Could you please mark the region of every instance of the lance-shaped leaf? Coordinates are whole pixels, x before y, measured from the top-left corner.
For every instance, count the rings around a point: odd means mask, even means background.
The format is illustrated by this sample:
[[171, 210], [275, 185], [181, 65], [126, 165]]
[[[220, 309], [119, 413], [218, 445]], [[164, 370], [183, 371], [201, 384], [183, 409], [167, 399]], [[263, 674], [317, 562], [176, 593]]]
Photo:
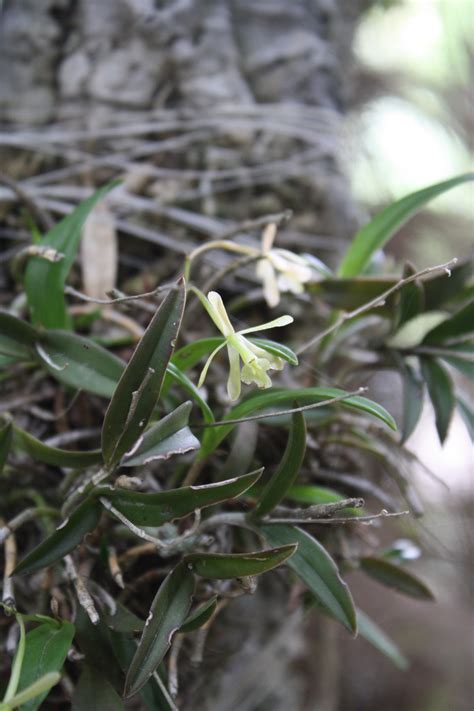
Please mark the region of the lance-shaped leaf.
[[426, 584], [408, 571], [384, 559], [373, 557], [365, 557], [360, 559], [359, 563], [361, 569], [371, 577], [386, 586], [412, 597], [431, 601], [435, 599], [433, 594]]
[[446, 319], [427, 333], [424, 339], [424, 343], [430, 344], [439, 343], [451, 339], [457, 339], [466, 336], [474, 331], [474, 300], [472, 300], [447, 319]]
[[376, 252], [383, 247], [405, 222], [431, 200], [454, 187], [468, 181], [474, 180], [474, 173], [468, 173], [433, 185], [410, 194], [390, 205], [375, 216], [370, 222], [360, 229], [352, 241], [339, 269], [339, 277], [351, 277], [361, 273]]
[[292, 423], [286, 447], [282, 458], [277, 470], [268, 482], [260, 496], [254, 511], [254, 515], [258, 517], [262, 517], [268, 514], [283, 499], [298, 475], [304, 458], [306, 447], [306, 429], [304, 416], [302, 412], [297, 412], [292, 415]]
[[82, 671], [74, 691], [71, 707], [73, 711], [92, 711], [92, 709], [107, 711], [124, 711], [124, 704], [122, 699], [109, 681], [101, 673], [98, 669], [86, 662], [83, 667]]
[[50, 330], [41, 335], [37, 344], [37, 354], [44, 368], [58, 381], [79, 390], [85, 389], [89, 392], [108, 398], [112, 396], [125, 367], [123, 361], [91, 340], [66, 331]]
[[176, 454], [182, 454], [199, 448], [200, 444], [198, 439], [194, 436], [188, 426], [189, 415], [193, 404], [188, 401], [181, 405], [172, 412], [150, 427], [145, 433], [138, 448], [130, 455], [125, 455], [121, 462], [121, 466], [138, 466], [157, 460], [164, 460]]
[[[423, 283], [420, 281], [414, 281], [404, 285], [400, 293], [400, 299], [397, 311], [397, 324], [398, 328], [420, 314], [424, 309], [424, 294]], [[412, 264], [406, 262], [402, 276], [403, 280], [416, 274], [416, 270]]]
[[1, 474], [10, 450], [12, 439], [13, 430], [11, 421], [0, 420], [0, 474]]
[[286, 562], [296, 552], [297, 544], [293, 544], [251, 553], [235, 554], [192, 554], [185, 556], [183, 560], [197, 574], [203, 577], [213, 579], [228, 579], [260, 575]]
[[435, 418], [438, 435], [441, 443], [443, 443], [447, 435], [455, 404], [455, 400], [453, 392], [453, 384], [451, 378], [448, 373], [436, 360], [428, 358], [420, 358], [422, 374], [427, 386], [429, 395], [435, 412]]
[[15, 425], [13, 439], [15, 447], [24, 452], [34, 459], [53, 466], [77, 468], [83, 468], [97, 464], [102, 462], [102, 454], [100, 450], [82, 451], [65, 450], [47, 445]]
[[[294, 390], [273, 388], [270, 390], [252, 395], [233, 408], [226, 415], [223, 421], [227, 420], [244, 418], [259, 411], [271, 408], [276, 411], [283, 406], [291, 407], [295, 399], [302, 405], [315, 403], [347, 395], [346, 399], [339, 401], [339, 406], [357, 410], [370, 415], [382, 421], [392, 429], [396, 431], [396, 424], [392, 416], [381, 406], [365, 397], [357, 396], [350, 396], [344, 391], [338, 388], [314, 387]], [[222, 441], [233, 428], [232, 424], [224, 425], [212, 428], [208, 437], [202, 445], [202, 451], [207, 454], [211, 453]]]
[[262, 469], [256, 471], [240, 477], [213, 484], [198, 486], [191, 486], [150, 494], [119, 489], [112, 490], [106, 489], [97, 489], [97, 493], [101, 494], [111, 501], [114, 507], [135, 525], [142, 526], [159, 526], [168, 521], [188, 515], [194, 511], [217, 503], [238, 497], [253, 485], [261, 475]]
[[50, 247], [65, 256], [59, 261], [52, 262], [40, 257], [30, 257], [25, 272], [25, 288], [29, 307], [34, 324], [49, 328], [69, 329], [70, 325], [70, 318], [67, 312], [64, 294], [64, 285], [77, 253], [82, 228], [89, 214], [97, 202], [105, 196], [118, 183], [113, 183], [103, 187], [77, 206], [72, 213], [55, 225], [39, 242], [40, 246]]
[[72, 551], [81, 543], [85, 535], [96, 528], [101, 514], [101, 505], [97, 500], [87, 499], [56, 529], [56, 531], [43, 541], [24, 558], [15, 569], [13, 574], [30, 574], [59, 560]]
[[416, 374], [409, 364], [400, 358], [400, 371], [403, 383], [403, 422], [401, 443], [403, 443], [408, 439], [415, 429], [421, 415], [423, 407], [423, 381]]
[[108, 467], [112, 467], [119, 462], [123, 455], [132, 449], [143, 433], [158, 399], [168, 363], [173, 351], [183, 313], [185, 298], [184, 280], [180, 279], [175, 288], [171, 289], [157, 311], [140, 341], [117, 386], [105, 416], [102, 433], [102, 448], [105, 462]]
[[[25, 655], [23, 661], [18, 690], [22, 691], [48, 673], [55, 672], [60, 672], [64, 663], [75, 633], [75, 626], [66, 620], [58, 622], [43, 623], [27, 633], [26, 638]], [[48, 694], [48, 689], [21, 705], [22, 711], [36, 711]]]
[[288, 565], [307, 586], [314, 596], [328, 611], [334, 618], [338, 620], [351, 632], [357, 634], [356, 612], [351, 594], [347, 585], [341, 578], [335, 562], [320, 543], [299, 528], [283, 524], [263, 524], [260, 529], [270, 545], [280, 545], [292, 543], [298, 543], [298, 549], [293, 557], [289, 561]]
[[137, 649], [129, 668], [125, 684], [124, 696], [128, 698], [138, 692], [144, 685], [161, 662], [169, 648], [174, 634], [181, 626], [188, 615], [195, 587], [195, 577], [187, 565], [181, 562], [174, 568], [161, 585], [153, 602]]
[[430, 332], [433, 328], [444, 321], [448, 315], [444, 312], [429, 312], [418, 315], [403, 324], [399, 330], [392, 336], [388, 339], [386, 343], [388, 347], [401, 350], [412, 349], [419, 345], [423, 340], [426, 334]]
[[398, 647], [374, 621], [360, 609], [357, 609], [357, 618], [359, 635], [365, 639], [377, 649], [390, 659], [399, 669], [404, 670], [408, 668], [409, 663]]
[[32, 351], [36, 337], [36, 332], [29, 324], [6, 312], [0, 310], [0, 354], [4, 356], [10, 356], [22, 360], [27, 360], [32, 358]]
[[217, 596], [214, 596], [188, 615], [186, 619], [179, 629], [179, 633], [189, 633], [198, 629], [207, 623], [211, 618], [215, 612], [217, 607]]

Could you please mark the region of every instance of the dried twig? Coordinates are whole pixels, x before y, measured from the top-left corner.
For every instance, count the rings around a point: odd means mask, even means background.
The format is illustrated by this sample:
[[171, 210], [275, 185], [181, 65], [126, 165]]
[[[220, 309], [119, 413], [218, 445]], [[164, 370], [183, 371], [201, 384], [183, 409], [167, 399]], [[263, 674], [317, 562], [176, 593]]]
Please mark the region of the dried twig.
[[67, 576], [73, 584], [80, 604], [87, 614], [92, 624], [97, 625], [99, 622], [99, 615], [95, 607], [94, 602], [77, 570], [71, 555], [66, 555], [64, 558]]

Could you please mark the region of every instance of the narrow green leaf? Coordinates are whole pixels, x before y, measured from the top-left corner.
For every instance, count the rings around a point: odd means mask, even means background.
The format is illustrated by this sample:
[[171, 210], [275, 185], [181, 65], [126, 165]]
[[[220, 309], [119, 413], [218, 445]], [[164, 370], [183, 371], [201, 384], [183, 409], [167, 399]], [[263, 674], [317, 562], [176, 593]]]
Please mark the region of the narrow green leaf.
[[[326, 303], [334, 308], [346, 311], [351, 311], [371, 301], [392, 287], [399, 281], [399, 277], [384, 276], [378, 277], [362, 276], [357, 278], [343, 279], [333, 278], [307, 285], [307, 291], [322, 299]], [[385, 315], [387, 311], [387, 307], [391, 305], [397, 296], [389, 296], [385, 306], [378, 306], [375, 313]]]
[[292, 415], [292, 423], [288, 438], [287, 444], [280, 463], [276, 471], [263, 489], [253, 513], [257, 517], [263, 517], [272, 511], [285, 496], [298, 475], [304, 458], [306, 447], [306, 427], [303, 413], [297, 412]]
[[89, 392], [107, 398], [111, 398], [124, 369], [124, 363], [118, 358], [108, 351], [87, 338], [66, 331], [50, 330], [42, 334], [39, 339], [37, 354], [44, 368], [58, 381], [79, 390], [85, 389]]
[[36, 337], [36, 332], [30, 325], [9, 313], [0, 310], [0, 355], [13, 357], [19, 360], [28, 360], [32, 359], [32, 351]]
[[365, 557], [360, 559], [360, 568], [371, 577], [386, 586], [394, 589], [409, 596], [426, 600], [434, 600], [434, 596], [426, 584], [410, 573], [405, 569], [395, 565], [384, 559], [373, 557]]
[[467, 282], [472, 279], [474, 263], [474, 258], [470, 258], [460, 261], [451, 269], [451, 276], [448, 278], [446, 273], [443, 272], [423, 282], [425, 297], [425, 306], [426, 310], [437, 310], [443, 308], [449, 302], [458, 298], [463, 291]]
[[140, 526], [159, 526], [168, 521], [188, 515], [194, 511], [224, 501], [238, 497], [253, 485], [261, 475], [262, 469], [243, 476], [214, 484], [198, 486], [191, 486], [150, 494], [122, 489], [97, 489], [97, 493], [101, 493], [112, 502], [113, 506], [134, 524]]
[[11, 421], [0, 420], [0, 475], [2, 472], [9, 453], [12, 440], [13, 430]]
[[435, 413], [436, 426], [440, 442], [443, 443], [447, 435], [455, 404], [455, 400], [453, 392], [453, 384], [448, 372], [436, 360], [427, 358], [420, 358], [422, 372]]
[[409, 663], [398, 647], [374, 621], [361, 610], [357, 608], [357, 615], [358, 629], [360, 636], [364, 638], [377, 649], [390, 659], [396, 667], [402, 670], [409, 668]]
[[298, 548], [288, 565], [307, 586], [316, 599], [321, 602], [331, 615], [345, 626], [351, 633], [356, 634], [357, 630], [356, 612], [350, 591], [345, 582], [341, 578], [335, 562], [320, 543], [299, 528], [283, 524], [266, 524], [259, 527], [269, 544], [274, 545], [297, 543]]
[[[67, 621], [61, 621], [57, 623], [43, 623], [27, 633], [25, 654], [20, 677], [19, 690], [22, 691], [48, 673], [53, 672], [60, 672], [64, 663], [75, 633], [75, 626]], [[21, 706], [21, 711], [36, 711], [48, 694], [48, 689], [43, 692]]]
[[474, 440], [474, 412], [470, 405], [462, 399], [458, 397], [457, 402], [459, 409], [459, 411], [464, 421], [469, 433], [471, 440]]
[[[400, 290], [400, 300], [397, 311], [397, 327], [399, 328], [404, 324], [417, 316], [424, 311], [424, 290], [422, 281], [415, 281], [407, 284]], [[414, 275], [417, 271], [411, 263], [406, 263], [404, 269], [402, 276], [404, 279]]]
[[[286, 494], [287, 499], [300, 503], [312, 505], [337, 502], [342, 500], [346, 497], [329, 488], [325, 487], [310, 485], [297, 485], [291, 487]], [[340, 513], [348, 515], [356, 516], [361, 514], [361, 510], [353, 507], [349, 507], [341, 509]]]
[[424, 343], [429, 344], [440, 343], [447, 340], [462, 337], [471, 333], [474, 331], [474, 300], [472, 300], [447, 319], [446, 319], [427, 333], [424, 338]]
[[402, 430], [401, 443], [406, 442], [416, 428], [422, 412], [423, 406], [423, 382], [420, 378], [406, 361], [402, 361], [400, 365], [400, 372], [403, 383], [403, 425]]
[[429, 201], [456, 186], [474, 179], [474, 173], [468, 173], [433, 185], [413, 193], [393, 203], [379, 213], [356, 234], [349, 247], [339, 268], [339, 277], [351, 277], [361, 273], [370, 261], [373, 255], [386, 244], [395, 233], [404, 225], [406, 221], [423, 207]]
[[121, 466], [139, 466], [157, 460], [165, 460], [174, 455], [181, 454], [200, 448], [199, 440], [193, 434], [188, 426], [189, 415], [193, 404], [189, 401], [182, 404], [172, 412], [150, 427], [145, 433], [138, 448], [130, 455], [125, 455], [121, 462]]
[[182, 562], [177, 565], [169, 574], [160, 587], [151, 606], [150, 611], [143, 633], [127, 674], [124, 693], [125, 698], [129, 698], [138, 692], [148, 680], [160, 663], [168, 650], [175, 632], [179, 630], [188, 615], [195, 586], [194, 575], [186, 564]]
[[27, 454], [34, 459], [53, 466], [77, 468], [83, 468], [97, 464], [102, 462], [102, 454], [100, 450], [82, 451], [65, 450], [47, 445], [42, 442], [15, 425], [13, 437], [14, 446]]
[[86, 500], [57, 528], [55, 532], [43, 541], [27, 555], [23, 559], [15, 569], [13, 575], [30, 574], [59, 560], [72, 551], [75, 547], [81, 543], [85, 535], [95, 529], [100, 518], [101, 512], [101, 507], [98, 501], [92, 500]]
[[78, 205], [73, 212], [58, 223], [40, 240], [39, 245], [50, 247], [65, 256], [62, 260], [54, 263], [39, 257], [30, 257], [25, 272], [25, 288], [29, 307], [33, 323], [48, 328], [70, 329], [70, 318], [67, 312], [64, 294], [64, 285], [77, 253], [82, 228], [88, 216], [94, 207], [117, 183], [111, 183], [98, 190], [89, 198]]
[[166, 378], [170, 378], [183, 388], [199, 407], [206, 423], [210, 423], [215, 421], [212, 411], [207, 403], [203, 398], [197, 388], [187, 376], [171, 362], [168, 365]]
[[474, 380], [474, 344], [470, 343], [456, 343], [442, 348], [442, 351], [439, 356], [447, 363], [462, 373], [471, 380]]
[[233, 554], [193, 554], [187, 555], [182, 559], [195, 573], [203, 577], [213, 579], [228, 579], [260, 575], [286, 562], [296, 552], [297, 546], [295, 543], [253, 553]]
[[181, 278], [176, 288], [171, 289], [160, 306], [140, 341], [117, 386], [105, 416], [102, 433], [102, 446], [105, 463], [109, 467], [114, 466], [128, 451], [132, 449], [143, 433], [159, 397], [161, 387], [168, 363], [173, 351], [183, 313], [185, 298], [184, 282]]
[[430, 332], [434, 327], [446, 320], [447, 316], [446, 312], [440, 312], [427, 312], [416, 316], [410, 320], [404, 323], [398, 331], [386, 341], [388, 347], [400, 350], [412, 349], [419, 345], [423, 340], [426, 334]]
[[188, 615], [186, 619], [179, 629], [179, 633], [189, 633], [198, 629], [207, 623], [211, 618], [215, 612], [217, 607], [217, 596], [214, 596], [206, 602]]
[[95, 709], [102, 711], [123, 711], [124, 705], [122, 700], [109, 681], [92, 665], [86, 663], [82, 671], [77, 684], [75, 688], [71, 707], [72, 711], [91, 711]]
[[144, 626], [144, 621], [132, 612], [119, 601], [115, 599], [116, 608], [115, 612], [104, 611], [101, 615], [101, 617], [109, 629], [121, 633], [130, 633], [142, 631]]
[[[228, 412], [224, 419], [238, 419], [246, 417], [267, 408], [290, 407], [295, 399], [302, 404], [309, 404], [346, 395], [345, 391], [337, 388], [313, 387], [293, 390], [273, 388], [270, 390], [253, 394]], [[391, 429], [396, 430], [396, 424], [392, 416], [382, 407], [369, 399], [359, 396], [351, 396], [337, 404], [340, 406], [354, 409], [377, 418], [387, 424]], [[208, 454], [213, 452], [235, 425], [223, 425], [212, 429], [208, 438], [202, 446], [203, 453]]]

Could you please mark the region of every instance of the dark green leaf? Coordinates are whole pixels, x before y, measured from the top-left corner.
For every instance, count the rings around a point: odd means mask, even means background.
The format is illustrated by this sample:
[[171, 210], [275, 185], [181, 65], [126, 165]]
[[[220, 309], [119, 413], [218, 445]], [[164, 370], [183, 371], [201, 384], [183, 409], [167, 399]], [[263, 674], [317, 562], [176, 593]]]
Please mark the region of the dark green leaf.
[[[297, 485], [291, 487], [286, 494], [287, 499], [297, 502], [311, 505], [338, 502], [342, 500], [346, 497], [329, 488], [325, 487], [310, 485]], [[340, 513], [349, 515], [356, 516], [361, 514], [361, 510], [353, 507], [349, 507], [341, 509]]]
[[455, 404], [453, 389], [453, 384], [449, 375], [445, 369], [436, 360], [427, 358], [420, 358], [422, 372], [435, 413], [436, 426], [440, 442], [443, 443], [447, 435]]
[[187, 565], [181, 562], [169, 574], [160, 587], [151, 606], [150, 611], [139, 645], [128, 670], [125, 686], [124, 696], [128, 698], [138, 692], [148, 680], [160, 663], [168, 650], [174, 634], [181, 626], [187, 617], [195, 587], [195, 580], [193, 574]]
[[424, 583], [405, 569], [391, 563], [386, 560], [374, 557], [364, 557], [359, 560], [361, 569], [371, 577], [388, 587], [395, 589], [400, 592], [413, 597], [426, 600], [434, 600], [433, 594]]
[[171, 362], [168, 365], [166, 378], [169, 378], [173, 380], [183, 388], [192, 398], [200, 408], [205, 422], [210, 423], [215, 421], [214, 416], [209, 406], [202, 397], [199, 391], [189, 378], [178, 368]]
[[94, 394], [108, 398], [112, 396], [124, 369], [124, 363], [114, 355], [91, 340], [65, 331], [58, 331], [50, 330], [41, 335], [37, 352], [44, 367], [55, 379], [78, 390], [84, 389]]
[[139, 466], [157, 460], [165, 460], [173, 455], [185, 453], [199, 448], [200, 444], [189, 428], [188, 423], [189, 416], [192, 406], [192, 402], [185, 402], [146, 431], [137, 449], [129, 456], [125, 455], [121, 463], [122, 466]]
[[129, 633], [142, 631], [145, 623], [136, 615], [117, 600], [115, 602], [117, 608], [114, 614], [105, 610], [101, 616], [104, 621], [111, 630], [122, 633]]
[[[244, 418], [266, 408], [290, 407], [295, 399], [302, 404], [309, 404], [346, 395], [345, 391], [337, 388], [314, 387], [301, 389], [274, 389], [254, 394], [249, 397], [230, 410], [223, 420]], [[341, 406], [358, 410], [381, 420], [392, 429], [396, 430], [396, 425], [392, 416], [382, 407], [369, 399], [359, 396], [351, 396], [337, 404]], [[209, 437], [202, 446], [203, 451], [207, 454], [211, 453], [233, 429], [234, 425], [223, 425], [211, 429]]]
[[72, 213], [58, 223], [40, 240], [39, 245], [50, 247], [65, 256], [62, 260], [54, 263], [39, 257], [30, 257], [25, 272], [25, 289], [33, 323], [48, 328], [70, 329], [70, 318], [67, 312], [64, 295], [64, 285], [77, 253], [82, 228], [88, 216], [98, 201], [102, 199], [118, 183], [113, 183], [103, 187], [77, 206]]
[[357, 615], [358, 629], [360, 636], [364, 638], [369, 642], [377, 649], [390, 659], [399, 669], [404, 670], [408, 668], [409, 663], [398, 647], [372, 619], [359, 609], [357, 609]]
[[198, 629], [207, 623], [214, 614], [217, 607], [217, 596], [214, 596], [188, 615], [186, 619], [179, 629], [179, 633], [189, 633]]
[[424, 339], [424, 343], [429, 344], [439, 343], [451, 339], [456, 339], [474, 332], [474, 300], [465, 305], [454, 314], [445, 320], [428, 332]]
[[403, 424], [401, 442], [406, 442], [415, 429], [421, 415], [423, 407], [423, 381], [419, 378], [411, 367], [406, 361], [402, 361], [400, 367], [400, 372], [403, 382]]
[[361, 273], [376, 252], [382, 248], [405, 222], [431, 200], [454, 187], [463, 183], [474, 179], [474, 173], [468, 173], [433, 185], [413, 193], [393, 203], [379, 213], [355, 235], [345, 255], [339, 270], [339, 277], [351, 277]]
[[137, 526], [159, 526], [168, 521], [188, 515], [194, 511], [224, 501], [238, 497], [254, 484], [261, 475], [262, 469], [243, 476], [218, 483], [199, 486], [191, 486], [150, 494], [121, 489], [109, 490], [110, 489], [96, 490], [110, 500], [116, 509]]
[[2, 472], [9, 453], [12, 440], [13, 429], [10, 421], [4, 421], [0, 420], [0, 475]]
[[26, 453], [34, 459], [50, 465], [61, 467], [67, 467], [82, 468], [103, 462], [102, 461], [102, 455], [100, 450], [94, 450], [86, 452], [81, 451], [65, 450], [47, 445], [42, 442], [15, 425], [14, 428], [14, 444], [17, 448]]
[[251, 553], [235, 554], [191, 554], [184, 557], [184, 561], [194, 572], [203, 577], [213, 579], [228, 579], [260, 575], [286, 562], [295, 552], [297, 545], [291, 544], [275, 548]]
[[36, 332], [29, 324], [6, 312], [0, 310], [0, 354], [4, 356], [10, 356], [19, 360], [32, 360], [32, 351], [36, 337]]
[[105, 463], [109, 468], [116, 464], [126, 452], [132, 449], [143, 433], [158, 399], [168, 363], [173, 351], [180, 325], [184, 307], [185, 295], [184, 281], [181, 279], [175, 288], [170, 290], [146, 330], [119, 381], [105, 416], [102, 433], [102, 446]]
[[284, 497], [295, 480], [299, 473], [304, 458], [306, 447], [306, 429], [304, 415], [300, 412], [292, 414], [292, 423], [286, 447], [279, 465], [273, 476], [271, 477], [260, 496], [254, 511], [254, 515], [258, 517], [263, 517], [273, 510]]
[[[63, 665], [75, 634], [75, 626], [66, 621], [54, 623], [44, 623], [27, 633], [25, 652], [20, 678], [18, 690], [23, 690], [49, 672], [59, 672]], [[48, 694], [48, 691], [21, 705], [21, 711], [36, 711]]]
[[319, 542], [297, 527], [283, 524], [266, 524], [259, 527], [270, 545], [279, 545], [291, 543], [297, 543], [299, 548], [287, 564], [307, 586], [316, 599], [320, 601], [332, 616], [339, 621], [351, 632], [356, 634], [357, 630], [356, 613], [351, 594], [345, 582], [341, 579], [337, 566], [331, 557]]
[[[424, 310], [424, 294], [423, 283], [419, 281], [415, 281], [407, 284], [401, 289], [399, 305], [397, 311], [397, 327], [400, 328], [403, 324], [417, 316]], [[402, 278], [407, 278], [416, 274], [416, 270], [410, 263], [406, 263], [403, 271]]]
[[91, 711], [96, 709], [102, 711], [123, 711], [124, 707], [123, 701], [108, 680], [102, 675], [100, 671], [93, 666], [86, 663], [84, 667], [74, 692], [71, 709], [74, 711]]
[[79, 605], [76, 617], [76, 636], [75, 640], [81, 653], [84, 655], [86, 663], [93, 668], [105, 679], [109, 682], [117, 693], [122, 693], [124, 678], [120, 664], [116, 662], [114, 639], [114, 633], [108, 628], [102, 613], [98, 623], [93, 625], [83, 607]]
[[[307, 285], [307, 290], [334, 308], [346, 311], [350, 311], [368, 303], [395, 285], [399, 279], [395, 277], [376, 277], [364, 276], [350, 279], [328, 279], [312, 284]], [[376, 308], [376, 314], [385, 315], [387, 311], [386, 306]], [[387, 298], [387, 306], [391, 305], [395, 299], [394, 295]]]
[[462, 399], [458, 397], [457, 402], [459, 409], [459, 411], [465, 423], [469, 433], [472, 440], [474, 440], [474, 412], [470, 405]]
[[457, 298], [463, 293], [466, 282], [472, 278], [474, 262], [473, 257], [459, 262], [455, 266], [451, 268], [451, 276], [448, 278], [445, 272], [434, 276], [430, 279], [423, 282], [425, 295], [425, 306], [426, 310], [436, 310], [444, 307], [446, 303]]
[[76, 546], [80, 544], [85, 535], [96, 528], [101, 514], [101, 507], [98, 501], [92, 500], [87, 500], [82, 503], [60, 527], [27, 555], [23, 559], [16, 568], [13, 574], [30, 574], [59, 560], [72, 551]]

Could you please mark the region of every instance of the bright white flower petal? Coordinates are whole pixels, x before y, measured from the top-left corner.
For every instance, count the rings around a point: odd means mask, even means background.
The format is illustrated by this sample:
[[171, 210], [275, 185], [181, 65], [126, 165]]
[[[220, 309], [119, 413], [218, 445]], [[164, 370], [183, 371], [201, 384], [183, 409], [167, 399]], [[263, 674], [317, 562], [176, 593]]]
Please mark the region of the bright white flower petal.
[[273, 245], [276, 236], [277, 228], [276, 223], [272, 223], [267, 225], [263, 231], [262, 236], [262, 251], [264, 254], [269, 252]]
[[280, 293], [274, 267], [268, 259], [262, 259], [257, 262], [256, 273], [263, 284], [263, 290], [265, 299], [269, 307], [273, 308], [277, 306], [280, 300]]

